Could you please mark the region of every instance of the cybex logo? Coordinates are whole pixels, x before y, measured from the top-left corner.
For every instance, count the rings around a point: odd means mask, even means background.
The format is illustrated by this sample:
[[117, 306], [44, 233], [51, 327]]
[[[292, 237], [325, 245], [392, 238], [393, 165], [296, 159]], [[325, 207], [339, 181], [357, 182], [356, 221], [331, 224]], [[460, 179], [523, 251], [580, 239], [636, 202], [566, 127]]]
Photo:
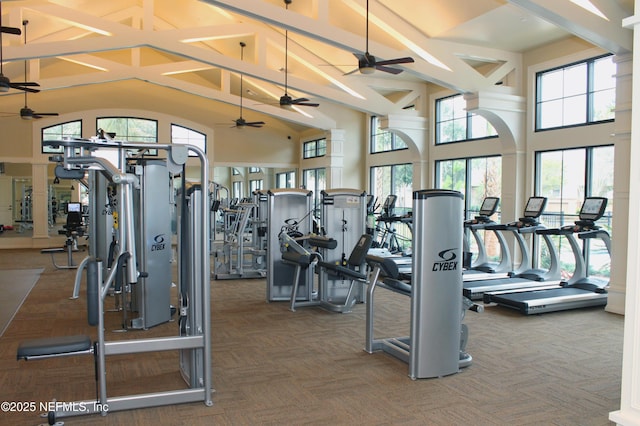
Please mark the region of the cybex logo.
[[156, 236], [155, 235], [153, 244], [151, 246], [151, 251], [155, 251], [164, 250], [165, 248], [165, 242], [164, 234], [160, 234]]
[[433, 266], [432, 271], [444, 271], [457, 270], [457, 266], [458, 262], [456, 259], [457, 257], [455, 251], [456, 249], [445, 249], [437, 254], [443, 260], [434, 262]]

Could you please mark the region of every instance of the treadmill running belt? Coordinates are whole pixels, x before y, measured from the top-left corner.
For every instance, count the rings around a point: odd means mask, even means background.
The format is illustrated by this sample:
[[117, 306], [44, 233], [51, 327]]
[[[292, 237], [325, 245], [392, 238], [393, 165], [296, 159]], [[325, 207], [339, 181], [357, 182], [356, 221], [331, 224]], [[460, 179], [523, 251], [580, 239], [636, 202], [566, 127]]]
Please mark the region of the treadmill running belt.
[[594, 292], [577, 288], [552, 288], [554, 289], [535, 290], [517, 293], [489, 295], [485, 295], [485, 302], [492, 302], [504, 306], [518, 310], [526, 315], [586, 307], [607, 305], [607, 294]]

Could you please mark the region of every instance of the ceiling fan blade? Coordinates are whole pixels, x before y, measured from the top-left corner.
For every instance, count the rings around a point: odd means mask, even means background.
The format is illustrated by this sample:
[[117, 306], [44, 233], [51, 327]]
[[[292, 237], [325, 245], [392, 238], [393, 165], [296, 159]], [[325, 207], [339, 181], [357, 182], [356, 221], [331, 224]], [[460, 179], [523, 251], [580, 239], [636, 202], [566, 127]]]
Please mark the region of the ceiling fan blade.
[[12, 27], [0, 26], [0, 32], [4, 33], [17, 35], [21, 35], [21, 30], [18, 28]]
[[245, 122], [245, 125], [251, 127], [261, 127], [266, 123], [262, 121], [258, 121], [256, 122]]
[[359, 68], [355, 68], [357, 69], [353, 69], [353, 70], [343, 74], [343, 76], [346, 76], [351, 75], [359, 71]]
[[34, 112], [33, 115], [34, 118], [41, 118], [45, 116], [59, 116], [59, 114], [57, 113], [46, 113]]
[[319, 106], [319, 103], [315, 103], [309, 102], [309, 100], [305, 98], [300, 98], [292, 101], [292, 105], [302, 106], [317, 107]]
[[26, 86], [37, 87], [41, 86], [37, 83], [35, 82], [12, 82], [9, 84], [20, 86]]
[[398, 64], [413, 63], [415, 62], [413, 58], [411, 57], [402, 57], [404, 58], [399, 58], [388, 60], [378, 61], [377, 60], [376, 65], [389, 65]]
[[396, 75], [401, 73], [404, 71], [401, 69], [383, 66], [378, 64], [376, 64], [375, 68], [380, 71], [381, 71]]
[[18, 84], [12, 83], [10, 83], [10, 87], [18, 90], [22, 90], [26, 92], [33, 93], [39, 93], [40, 91], [40, 90], [22, 86]]

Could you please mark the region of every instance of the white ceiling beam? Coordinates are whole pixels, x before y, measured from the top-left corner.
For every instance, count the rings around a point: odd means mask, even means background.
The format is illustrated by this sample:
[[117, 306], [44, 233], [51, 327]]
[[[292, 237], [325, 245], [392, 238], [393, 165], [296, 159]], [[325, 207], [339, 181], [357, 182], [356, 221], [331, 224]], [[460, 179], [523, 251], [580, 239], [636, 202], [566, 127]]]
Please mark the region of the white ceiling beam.
[[[515, 69], [520, 63], [520, 54], [458, 43], [453, 43], [426, 37], [379, 2], [376, 7], [384, 8], [384, 20], [392, 26], [402, 29], [406, 44], [415, 44], [414, 50], [423, 49], [434, 56], [449, 68], [449, 71], [420, 58], [416, 58], [416, 63], [402, 67], [406, 71], [422, 79], [463, 92], [476, 91], [493, 85], [496, 81], [491, 81], [460, 59], [461, 55], [475, 55], [507, 62]], [[326, 22], [313, 19], [262, 1], [250, 0], [200, 0], [207, 3], [215, 5], [266, 23], [270, 25], [278, 26], [350, 52], [361, 52], [365, 44], [365, 38], [331, 25]], [[382, 59], [416, 55], [410, 49], [399, 51], [378, 43], [370, 41], [370, 51]], [[354, 8], [359, 6], [349, 0], [346, 4]]]
[[553, 0], [507, 0], [512, 4], [516, 5], [537, 16], [560, 27], [573, 34], [609, 52], [616, 54], [628, 53], [632, 51], [632, 30], [622, 27], [622, 19], [624, 12], [615, 5], [616, 1], [608, 0], [596, 3], [600, 6], [607, 6], [598, 9], [606, 14], [609, 20], [605, 20], [567, 0], [563, 1]]
[[123, 31], [131, 30], [131, 27], [106, 19], [85, 13], [79, 10], [52, 4], [44, 4], [28, 8], [35, 12], [52, 17], [66, 23], [71, 26], [80, 28], [100, 34], [107, 35], [124, 32]]

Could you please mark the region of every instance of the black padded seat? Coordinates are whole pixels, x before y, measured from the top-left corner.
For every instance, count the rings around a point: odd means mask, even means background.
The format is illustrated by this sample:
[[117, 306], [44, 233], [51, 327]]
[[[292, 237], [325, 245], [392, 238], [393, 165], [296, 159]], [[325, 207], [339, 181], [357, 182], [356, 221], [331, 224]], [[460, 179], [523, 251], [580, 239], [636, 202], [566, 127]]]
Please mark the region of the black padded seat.
[[367, 255], [366, 258], [371, 268], [379, 267], [383, 284], [392, 289], [407, 295], [411, 295], [412, 288], [411, 283], [411, 275], [399, 272], [399, 269], [393, 257], [382, 257], [370, 255]]
[[366, 280], [366, 274], [355, 270], [365, 262], [366, 255], [372, 244], [372, 236], [368, 234], [364, 234], [359, 239], [350, 255], [346, 266], [329, 262], [318, 262], [318, 266], [325, 269], [329, 274], [347, 278], [354, 280]]
[[287, 251], [282, 254], [282, 259], [283, 261], [302, 266], [303, 267], [307, 267], [312, 263], [313, 257], [309, 254], [303, 254], [292, 251]]
[[33, 339], [21, 342], [17, 351], [17, 359], [27, 359], [31, 357], [58, 356], [62, 356], [66, 354], [70, 354], [90, 351], [92, 347], [92, 342], [90, 337], [86, 335], [76, 335], [72, 336], [68, 336], [47, 338]]
[[357, 271], [341, 265], [328, 262], [318, 262], [318, 266], [325, 268], [330, 274], [353, 279], [358, 279], [362, 280], [366, 278], [366, 275]]

